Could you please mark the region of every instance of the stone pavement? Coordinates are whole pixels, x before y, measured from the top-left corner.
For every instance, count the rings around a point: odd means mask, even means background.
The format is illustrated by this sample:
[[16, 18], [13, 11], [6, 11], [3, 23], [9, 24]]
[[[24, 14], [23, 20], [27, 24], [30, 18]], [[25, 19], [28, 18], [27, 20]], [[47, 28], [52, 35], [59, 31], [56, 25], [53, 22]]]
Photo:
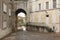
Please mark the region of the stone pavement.
[[13, 33], [3, 39], [1, 40], [16, 40], [16, 33]]
[[2, 40], [60, 40], [60, 35], [59, 34], [51, 33], [45, 33], [33, 32], [29, 32], [25, 31], [27, 32], [21, 31], [18, 32], [14, 34], [14, 33], [8, 37]]

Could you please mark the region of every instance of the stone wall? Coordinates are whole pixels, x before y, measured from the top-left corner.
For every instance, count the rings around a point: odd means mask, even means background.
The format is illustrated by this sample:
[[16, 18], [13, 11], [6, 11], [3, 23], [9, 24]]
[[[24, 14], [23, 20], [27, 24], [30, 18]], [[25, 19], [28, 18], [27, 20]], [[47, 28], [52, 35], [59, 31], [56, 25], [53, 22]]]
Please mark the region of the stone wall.
[[[10, 23], [12, 21], [10, 20], [11, 16], [9, 16], [9, 9], [11, 9], [11, 6], [10, 3], [9, 3], [10, 1], [9, 0], [0, 0], [0, 39], [8, 34], [11, 32], [12, 32], [11, 25], [10, 24], [12, 24]], [[5, 5], [5, 11], [3, 11], [3, 7]], [[4, 21], [4, 20], [6, 20]], [[7, 10], [7, 11], [6, 10]], [[6, 12], [5, 11], [6, 11]], [[6, 14], [5, 14], [6, 13]], [[10, 25], [10, 26], [9, 25]]]

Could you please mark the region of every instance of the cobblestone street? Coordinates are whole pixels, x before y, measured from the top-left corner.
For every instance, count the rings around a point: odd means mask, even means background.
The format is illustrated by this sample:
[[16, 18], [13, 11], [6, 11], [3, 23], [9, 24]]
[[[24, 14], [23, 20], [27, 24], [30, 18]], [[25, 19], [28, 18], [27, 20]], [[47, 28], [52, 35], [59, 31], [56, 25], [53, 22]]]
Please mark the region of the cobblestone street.
[[13, 33], [9, 36], [3, 39], [4, 40], [60, 40], [60, 35], [59, 34], [51, 33], [45, 33], [33, 32], [29, 32], [25, 31], [27, 32], [20, 31], [16, 33]]
[[1, 40], [16, 40], [16, 33], [13, 33], [9, 35], [3, 39]]

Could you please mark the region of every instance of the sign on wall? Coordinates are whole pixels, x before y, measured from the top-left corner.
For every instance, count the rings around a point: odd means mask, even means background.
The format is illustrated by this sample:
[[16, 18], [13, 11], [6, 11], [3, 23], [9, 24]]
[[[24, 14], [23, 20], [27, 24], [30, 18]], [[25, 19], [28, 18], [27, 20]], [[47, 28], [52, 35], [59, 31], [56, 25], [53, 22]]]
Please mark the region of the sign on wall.
[[4, 2], [3, 4], [3, 11], [6, 12], [7, 12], [7, 6]]

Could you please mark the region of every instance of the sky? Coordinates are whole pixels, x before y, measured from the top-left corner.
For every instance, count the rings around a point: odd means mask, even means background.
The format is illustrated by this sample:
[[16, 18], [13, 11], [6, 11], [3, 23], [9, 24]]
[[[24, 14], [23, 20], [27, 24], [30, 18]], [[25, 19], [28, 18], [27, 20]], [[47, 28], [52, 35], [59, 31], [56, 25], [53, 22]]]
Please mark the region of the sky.
[[22, 12], [21, 11], [18, 15], [18, 16], [23, 17], [25, 17], [25, 14]]

